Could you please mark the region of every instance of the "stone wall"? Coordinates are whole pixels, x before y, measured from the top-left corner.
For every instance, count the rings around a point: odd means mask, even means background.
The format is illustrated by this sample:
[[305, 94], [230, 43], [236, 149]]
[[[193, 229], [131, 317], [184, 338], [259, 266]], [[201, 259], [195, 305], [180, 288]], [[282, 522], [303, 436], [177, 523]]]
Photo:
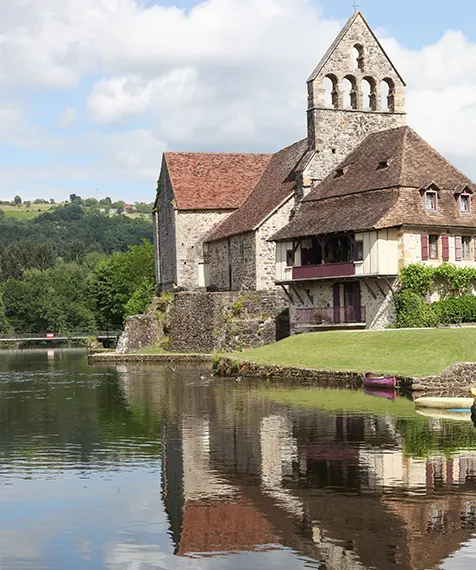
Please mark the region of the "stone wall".
[[157, 246], [155, 251], [156, 257], [156, 273], [160, 275], [160, 281], [158, 285], [162, 290], [171, 290], [177, 281], [177, 260], [176, 237], [176, 210], [174, 196], [170, 179], [164, 158], [163, 160], [160, 177], [158, 182], [159, 188], [159, 193], [157, 203], [157, 211], [155, 215], [156, 225], [158, 222], [158, 232], [156, 235]]
[[[239, 356], [232, 358], [224, 357], [214, 360], [213, 366], [217, 374], [227, 377], [240, 376], [251, 378], [269, 379], [274, 378], [289, 381], [298, 386], [314, 385], [321, 388], [357, 389], [363, 386], [363, 373], [352, 371], [341, 371], [321, 370], [298, 367], [284, 367], [276, 365], [266, 365], [240, 360]], [[476, 363], [459, 363], [451, 366], [440, 375], [421, 378], [397, 377], [397, 385], [402, 393], [416, 392], [416, 398], [426, 394], [432, 395], [453, 396], [465, 396], [470, 397], [469, 390], [474, 384], [473, 379], [476, 372]]]
[[207, 234], [217, 225], [230, 215], [231, 210], [225, 211], [181, 211], [177, 212], [176, 224], [177, 256], [177, 285], [180, 289], [193, 290], [206, 285], [204, 275], [200, 279], [199, 272], [199, 265], [204, 263], [204, 254], [203, 241]]
[[249, 232], [206, 244], [208, 251], [207, 259], [208, 263], [208, 273], [209, 277], [207, 287], [208, 291], [229, 291], [252, 290], [256, 290], [256, 241], [254, 232]]
[[269, 217], [259, 228], [256, 233], [256, 288], [259, 290], [272, 290], [276, 288], [275, 282], [276, 268], [276, 243], [267, 241], [271, 236], [286, 225], [290, 220], [290, 216], [294, 205], [293, 196]]
[[151, 348], [159, 345], [160, 341], [164, 339], [164, 334], [154, 315], [139, 315], [128, 317], [126, 320], [124, 331], [119, 339], [116, 351], [119, 354], [126, 354], [132, 352], [136, 352], [146, 348]]
[[221, 293], [184, 292], [176, 294], [173, 320], [170, 333], [170, 349], [176, 352], [203, 352], [208, 353], [256, 347], [271, 343], [283, 336], [277, 329], [277, 322], [280, 322], [279, 316], [286, 311], [286, 298], [279, 292], [264, 292], [249, 291], [240, 293], [235, 292]]

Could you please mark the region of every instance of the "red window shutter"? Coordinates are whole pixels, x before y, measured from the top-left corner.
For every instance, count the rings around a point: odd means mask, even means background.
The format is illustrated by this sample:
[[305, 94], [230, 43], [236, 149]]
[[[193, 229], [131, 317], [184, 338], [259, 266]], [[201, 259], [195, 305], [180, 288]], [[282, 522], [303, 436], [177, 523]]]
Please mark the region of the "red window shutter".
[[429, 236], [427, 235], [422, 235], [421, 238], [422, 259], [423, 260], [428, 260], [429, 258]]
[[461, 236], [455, 236], [455, 257], [456, 261], [458, 261], [462, 260], [462, 240]]
[[443, 235], [442, 238], [442, 256], [444, 261], [449, 261], [450, 257], [449, 252], [449, 239], [448, 235]]

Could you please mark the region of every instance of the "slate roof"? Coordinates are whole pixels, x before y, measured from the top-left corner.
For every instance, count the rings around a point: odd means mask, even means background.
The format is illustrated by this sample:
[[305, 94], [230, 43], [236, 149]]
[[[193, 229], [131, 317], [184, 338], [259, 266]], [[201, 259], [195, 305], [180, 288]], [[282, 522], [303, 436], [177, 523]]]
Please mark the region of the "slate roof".
[[[460, 214], [456, 194], [466, 187], [476, 193], [476, 187], [472, 181], [444, 158], [409, 127], [400, 127], [370, 135], [334, 170], [306, 196], [292, 221], [270, 238], [275, 241], [336, 232], [375, 229], [405, 225], [434, 226], [476, 228], [476, 202], [472, 214]], [[430, 184], [438, 188], [438, 208], [436, 212], [427, 212], [424, 208], [422, 194]]]
[[165, 152], [164, 158], [172, 185], [177, 206], [179, 210], [232, 210], [238, 208], [244, 201], [255, 186], [266, 168], [272, 155], [266, 154], [232, 153], [197, 153]]
[[205, 241], [209, 242], [219, 240], [230, 236], [255, 230], [272, 212], [293, 195], [296, 184], [296, 167], [306, 153], [308, 148], [307, 138], [285, 148], [273, 155], [266, 169], [254, 189], [239, 209], [233, 213], [210, 233]]
[[314, 81], [322, 71], [332, 55], [346, 35], [358, 17], [362, 19], [384, 55], [385, 56], [404, 85], [407, 85], [389, 57], [378, 39], [366, 20], [362, 13], [358, 11], [351, 16], [342, 29], [334, 41], [328, 49], [308, 79], [308, 82]]

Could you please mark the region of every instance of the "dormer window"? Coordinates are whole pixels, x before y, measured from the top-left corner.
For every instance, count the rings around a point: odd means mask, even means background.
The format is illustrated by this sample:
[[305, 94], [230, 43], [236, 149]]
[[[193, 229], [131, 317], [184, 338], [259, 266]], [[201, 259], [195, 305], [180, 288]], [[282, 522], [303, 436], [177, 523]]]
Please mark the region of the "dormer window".
[[378, 170], [379, 168], [379, 170], [388, 168], [389, 166], [389, 160], [387, 159], [379, 162]]
[[460, 195], [459, 200], [459, 207], [460, 213], [467, 214], [471, 213], [471, 198], [470, 194], [469, 194], [464, 193]]
[[437, 192], [432, 190], [429, 190], [425, 192], [424, 197], [424, 202], [425, 210], [428, 211], [436, 211], [437, 209]]
[[345, 173], [345, 172], [344, 168], [337, 168], [335, 172], [335, 176], [333, 177], [337, 178], [342, 177]]

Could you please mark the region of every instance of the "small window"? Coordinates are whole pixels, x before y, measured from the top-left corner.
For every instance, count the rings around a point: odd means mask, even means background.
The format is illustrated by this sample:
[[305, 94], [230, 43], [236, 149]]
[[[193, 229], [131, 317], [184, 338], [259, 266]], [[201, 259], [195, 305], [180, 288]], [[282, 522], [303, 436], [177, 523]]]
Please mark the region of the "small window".
[[460, 211], [462, 213], [470, 213], [471, 209], [471, 198], [469, 194], [462, 194], [459, 199]]
[[425, 210], [428, 211], [436, 211], [437, 209], [437, 193], [433, 191], [427, 191], [425, 194]]
[[356, 241], [355, 244], [355, 253], [354, 257], [357, 262], [363, 261], [364, 257], [363, 245], [363, 241]]
[[462, 258], [466, 260], [471, 259], [472, 259], [471, 250], [471, 244], [472, 240], [471, 237], [466, 236], [462, 236]]
[[438, 246], [439, 236], [437, 235], [429, 235], [429, 259], [438, 259]]
[[288, 249], [286, 253], [286, 264], [289, 268], [290, 267], [294, 266], [294, 253], [293, 249]]
[[344, 176], [345, 172], [344, 168], [337, 168], [335, 172], [335, 178], [338, 178]]

